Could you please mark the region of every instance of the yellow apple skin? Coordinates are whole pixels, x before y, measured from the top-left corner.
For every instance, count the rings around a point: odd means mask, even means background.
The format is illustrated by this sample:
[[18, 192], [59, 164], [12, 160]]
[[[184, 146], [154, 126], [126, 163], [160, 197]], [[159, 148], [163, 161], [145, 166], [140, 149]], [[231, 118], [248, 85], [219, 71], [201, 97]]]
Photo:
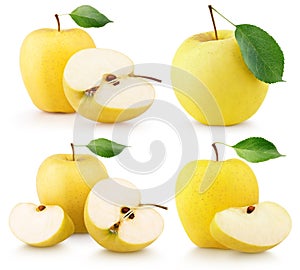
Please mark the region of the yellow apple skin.
[[193, 243], [199, 247], [216, 248], [220, 248], [227, 249], [222, 245], [211, 236], [210, 229], [210, 225], [214, 215], [218, 212], [231, 207], [236, 207], [257, 204], [259, 197], [259, 192], [257, 180], [253, 172], [249, 166], [241, 160], [235, 159], [229, 159], [229, 160], [217, 162], [218, 161], [204, 160], [192, 161], [185, 166], [179, 174], [176, 184], [176, 204], [179, 217], [184, 228], [188, 236]]
[[41, 203], [47, 205], [58, 205], [62, 207], [72, 219], [75, 226], [75, 233], [83, 233], [87, 232], [84, 222], [84, 205], [91, 188], [99, 181], [108, 177], [108, 176], [105, 166], [96, 157], [89, 155], [76, 155], [76, 161], [72, 161], [72, 155], [64, 154], [57, 154], [46, 158], [40, 166], [37, 174], [36, 181], [37, 192]]
[[[220, 119], [218, 112], [216, 110], [215, 115], [200, 109], [192, 100], [193, 96], [189, 93], [194, 89], [182, 89], [183, 93], [179, 89], [174, 89], [178, 100], [188, 113], [198, 121], [207, 125], [223, 125], [228, 126], [237, 124], [246, 120], [256, 113], [263, 101], [267, 93], [268, 88], [268, 84], [256, 79], [247, 67], [243, 60], [239, 47], [234, 36], [234, 32], [229, 30], [222, 30], [218, 31], [219, 40], [216, 42], [214, 32], [208, 32], [195, 35], [185, 40], [178, 49], [175, 54], [172, 65], [191, 74], [203, 83], [214, 98], [217, 105], [224, 119]], [[183, 77], [173, 72], [172, 81], [173, 86], [179, 85]], [[202, 103], [210, 102], [203, 95]]]
[[69, 58], [76, 52], [82, 49], [95, 47], [94, 42], [87, 32], [77, 28], [59, 31], [54, 29], [45, 28], [31, 32], [23, 41], [20, 51], [20, 68], [24, 84], [32, 101], [36, 107], [43, 111], [50, 112], [72, 113], [74, 110], [65, 96], [62, 83], [64, 68]]

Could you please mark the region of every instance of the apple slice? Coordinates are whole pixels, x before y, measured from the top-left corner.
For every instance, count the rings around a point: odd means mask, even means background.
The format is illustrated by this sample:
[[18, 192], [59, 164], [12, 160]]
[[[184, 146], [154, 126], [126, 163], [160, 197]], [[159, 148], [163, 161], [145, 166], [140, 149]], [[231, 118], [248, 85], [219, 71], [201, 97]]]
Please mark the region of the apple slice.
[[270, 202], [264, 202], [246, 207], [232, 208], [216, 213], [210, 227], [211, 235], [221, 244], [231, 249], [243, 252], [252, 253], [262, 252], [277, 245], [287, 237], [291, 229], [291, 219], [286, 210], [276, 203]]
[[60, 206], [50, 205], [40, 205], [38, 206], [32, 203], [18, 203], [12, 210], [9, 219], [10, 228], [13, 234], [20, 240], [31, 246], [40, 247], [46, 247], [55, 245], [69, 237], [74, 231], [74, 225], [71, 219]]
[[65, 94], [73, 108], [81, 115], [94, 121], [103, 122], [119, 122], [131, 119], [138, 116], [147, 110], [153, 103], [155, 96], [155, 91], [153, 86], [140, 76], [134, 74], [134, 68], [133, 63], [128, 57], [121, 53], [110, 49], [91, 48], [82, 50], [74, 54], [69, 60], [65, 66], [63, 80]]
[[91, 191], [87, 199], [85, 207], [85, 223], [89, 233], [95, 241], [108, 250], [119, 252], [130, 252], [139, 250], [147, 246], [157, 239], [163, 230], [164, 224], [163, 220], [159, 213], [148, 207], [140, 204], [140, 193], [133, 184], [123, 179], [106, 179], [97, 183]]

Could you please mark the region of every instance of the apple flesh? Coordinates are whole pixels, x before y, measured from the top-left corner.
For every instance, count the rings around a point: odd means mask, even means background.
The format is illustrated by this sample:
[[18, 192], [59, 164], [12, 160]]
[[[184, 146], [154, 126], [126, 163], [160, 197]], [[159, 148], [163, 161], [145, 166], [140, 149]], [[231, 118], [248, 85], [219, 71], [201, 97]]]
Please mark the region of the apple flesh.
[[258, 203], [259, 194], [258, 185], [255, 175], [249, 166], [244, 162], [238, 159], [231, 159], [224, 161], [198, 160], [190, 162], [182, 168], [178, 176], [176, 184], [176, 203], [178, 214], [185, 231], [192, 242], [199, 247], [216, 248], [221, 248], [225, 249], [228, 248], [214, 239], [210, 232], [210, 224], [216, 213], [230, 207], [249, 205]]
[[53, 205], [37, 205], [30, 203], [18, 203], [12, 210], [10, 214], [9, 221], [10, 228], [14, 235], [20, 240], [29, 245], [37, 247], [46, 247], [55, 245], [72, 235], [74, 231], [74, 225], [70, 217], [64, 211], [61, 207]]
[[82, 50], [73, 55], [69, 60], [65, 68], [64, 73], [63, 82], [65, 93], [70, 103], [79, 114], [89, 119], [94, 121], [111, 123], [129, 120], [138, 116], [147, 110], [153, 103], [155, 96], [155, 91], [152, 85], [144, 79], [137, 77], [133, 75], [134, 68], [133, 63], [128, 57], [121, 53], [113, 50], [96, 48]]
[[140, 192], [128, 181], [121, 179], [106, 179], [96, 184], [88, 196], [85, 207], [85, 223], [88, 231], [92, 238], [103, 247], [109, 250], [117, 252], [133, 252], [144, 248], [149, 245], [158, 238], [162, 231], [164, 225], [163, 220], [159, 213], [148, 207], [144, 206], [140, 206]]
[[83, 155], [85, 154], [75, 155], [75, 161], [71, 154], [56, 154], [45, 159], [40, 166], [37, 173], [36, 182], [37, 191], [39, 199], [42, 204], [50, 205], [52, 204], [61, 206], [68, 214], [72, 219], [74, 223], [76, 233], [87, 233], [84, 222], [84, 205], [91, 188], [99, 181], [108, 177], [106, 169], [102, 162], [92, 155]]
[[[174, 56], [172, 65], [177, 68], [172, 72], [172, 82], [173, 86], [184, 85], [184, 89], [175, 88], [175, 93], [179, 101], [188, 113], [198, 121], [207, 125], [218, 125], [227, 126], [240, 123], [251, 117], [260, 107], [267, 93], [268, 85], [255, 77], [246, 66], [243, 59], [233, 31], [227, 30], [219, 30], [218, 33], [219, 40], [215, 40], [215, 32], [202, 33], [190, 37], [183, 42], [176, 52]], [[190, 74], [199, 80], [199, 84], [190, 83], [182, 84], [184, 74]], [[201, 97], [194, 97], [198, 93], [203, 93]], [[198, 104], [194, 100], [198, 98], [200, 100]], [[178, 72], [179, 68], [183, 72]], [[214, 108], [213, 112], [210, 108]]]
[[214, 238], [223, 245], [231, 249], [243, 252], [254, 253], [265, 251], [281, 243], [288, 235], [291, 229], [292, 222], [288, 212], [278, 204], [271, 202], [263, 202], [258, 204], [244, 207], [234, 208], [230, 208], [217, 213], [212, 221], [210, 228], [211, 233]]
[[64, 67], [71, 56], [78, 51], [87, 48], [95, 48], [94, 42], [88, 33], [81, 29], [77, 28], [59, 31], [55, 29], [46, 28], [33, 31], [27, 35], [22, 44], [20, 51], [20, 69], [24, 84], [31, 99], [35, 106], [41, 110], [48, 112], [71, 113], [75, 111], [64, 94], [63, 83], [62, 85]]

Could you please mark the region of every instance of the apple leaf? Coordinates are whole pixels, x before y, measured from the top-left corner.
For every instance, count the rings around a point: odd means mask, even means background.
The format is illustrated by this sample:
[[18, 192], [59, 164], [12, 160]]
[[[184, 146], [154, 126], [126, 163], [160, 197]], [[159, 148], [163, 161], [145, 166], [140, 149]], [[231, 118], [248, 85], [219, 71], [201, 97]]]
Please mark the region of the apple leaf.
[[282, 79], [284, 68], [284, 56], [282, 50], [272, 36], [270, 36], [267, 32], [256, 26], [248, 24], [243, 24], [239, 25], [236, 25], [235, 36], [241, 51], [242, 56], [245, 62], [249, 69], [254, 75], [258, 79], [269, 84], [283, 81]]
[[104, 138], [97, 138], [99, 139], [92, 140], [86, 147], [95, 154], [100, 156], [103, 157], [108, 158], [113, 157], [121, 153], [127, 146], [120, 144], [117, 143]]
[[69, 14], [71, 17], [75, 22], [77, 24], [82, 27], [86, 28], [93, 27], [102, 27], [108, 23], [113, 22], [110, 20], [96, 9], [91, 6], [87, 5], [82, 5], [74, 10]]
[[244, 140], [231, 147], [234, 148], [234, 149], [239, 156], [250, 162], [256, 163], [284, 156], [278, 152], [274, 144], [261, 137], [251, 137], [249, 138]]

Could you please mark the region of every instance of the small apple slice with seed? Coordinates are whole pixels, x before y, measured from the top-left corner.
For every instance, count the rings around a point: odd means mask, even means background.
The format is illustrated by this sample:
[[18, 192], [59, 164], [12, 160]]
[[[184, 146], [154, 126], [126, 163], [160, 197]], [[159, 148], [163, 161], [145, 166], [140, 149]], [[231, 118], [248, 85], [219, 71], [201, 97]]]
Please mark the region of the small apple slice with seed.
[[166, 207], [156, 205], [140, 204], [140, 191], [128, 181], [121, 179], [105, 179], [97, 183], [91, 191], [87, 199], [85, 207], [85, 223], [88, 231], [94, 240], [106, 249], [117, 252], [130, 252], [139, 250], [149, 245], [159, 237], [163, 230], [164, 224], [163, 220], [160, 214], [150, 207], [155, 206], [166, 209]]
[[281, 243], [288, 235], [291, 229], [292, 222], [288, 213], [284, 208], [277, 204], [272, 202], [263, 202], [258, 204], [244, 207], [232, 208], [216, 213], [210, 227], [211, 235], [221, 244], [231, 249], [248, 253], [255, 253], [267, 250]]
[[37, 247], [46, 247], [55, 245], [64, 240], [74, 233], [74, 225], [71, 219], [60, 206], [52, 205], [40, 205], [38, 206], [32, 203], [18, 203], [12, 210], [10, 214], [9, 221], [10, 228], [13, 234], [20, 240], [29, 245]]

